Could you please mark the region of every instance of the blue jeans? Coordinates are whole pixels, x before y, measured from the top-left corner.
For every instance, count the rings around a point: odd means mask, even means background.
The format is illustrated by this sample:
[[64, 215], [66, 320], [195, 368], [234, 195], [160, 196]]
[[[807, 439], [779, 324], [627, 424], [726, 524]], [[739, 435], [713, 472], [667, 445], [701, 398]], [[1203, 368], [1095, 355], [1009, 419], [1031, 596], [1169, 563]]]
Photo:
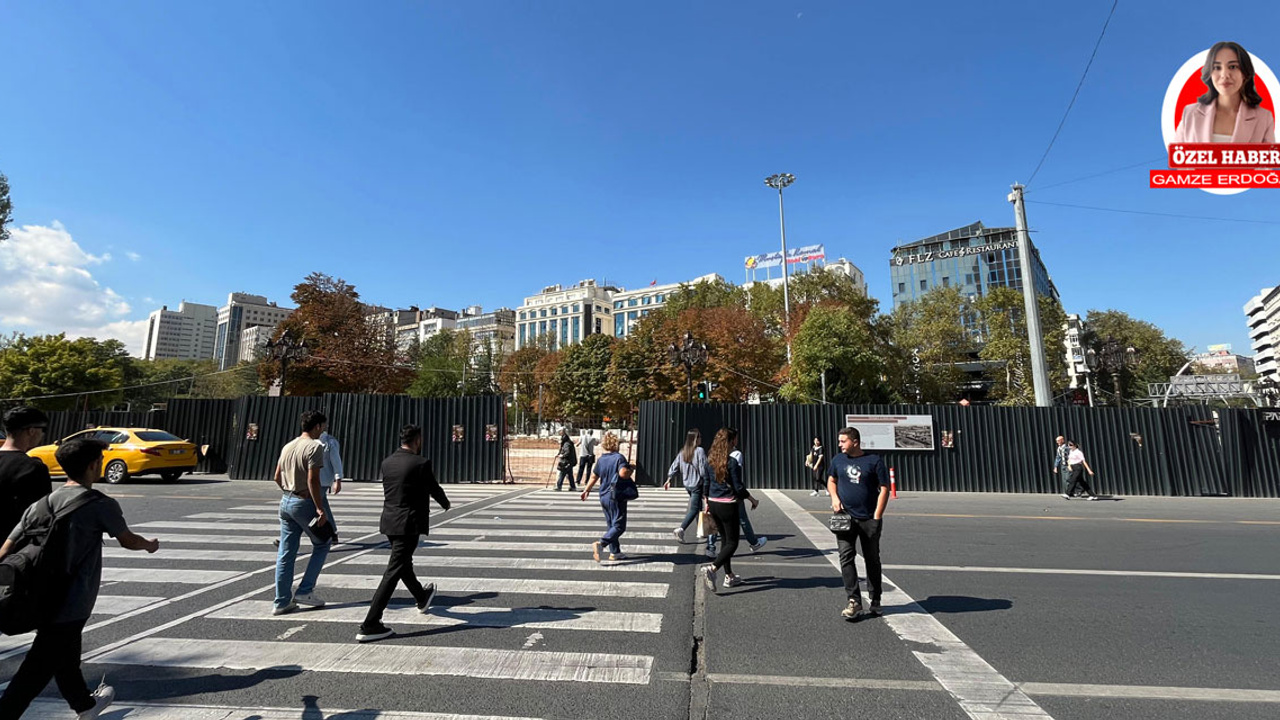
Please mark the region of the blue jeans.
[[703, 503], [701, 485], [693, 489], [685, 488], [690, 497], [688, 508], [686, 515], [682, 521], [681, 528], [686, 529], [694, 522], [701, 511]]
[[613, 499], [612, 494], [601, 496], [601, 504], [608, 527], [606, 531], [600, 538], [601, 545], [610, 552], [615, 554], [621, 552], [619, 539], [626, 529], [627, 515], [627, 501]]
[[[293, 599], [292, 585], [295, 563], [302, 535], [306, 533], [312, 544], [312, 551], [302, 580], [297, 589], [297, 594], [308, 594], [313, 591], [330, 549], [330, 542], [319, 543], [307, 528], [308, 523], [316, 516], [314, 503], [309, 499], [301, 498], [286, 493], [281, 499], [280, 508], [281, 534], [275, 574], [276, 591], [274, 605], [278, 608], [287, 606]], [[322, 497], [321, 502], [326, 504], [327, 498]]]
[[[743, 539], [746, 539], [749, 545], [757, 545], [758, 538], [754, 531], [747, 513], [746, 502], [744, 499], [737, 502], [738, 510], [738, 517], [742, 532]], [[719, 540], [719, 536], [715, 534], [707, 536], [707, 545], [708, 549], [713, 548]]]

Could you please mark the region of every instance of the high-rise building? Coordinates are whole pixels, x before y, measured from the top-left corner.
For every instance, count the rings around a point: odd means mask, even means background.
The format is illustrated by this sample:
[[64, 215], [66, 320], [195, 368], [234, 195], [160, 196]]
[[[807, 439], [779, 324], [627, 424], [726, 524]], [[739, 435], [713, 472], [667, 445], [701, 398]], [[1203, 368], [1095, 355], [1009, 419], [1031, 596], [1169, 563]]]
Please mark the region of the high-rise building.
[[259, 325], [246, 328], [241, 332], [238, 358], [238, 362], [255, 362], [263, 358], [267, 353], [266, 343], [271, 340], [276, 328], [272, 326]]
[[218, 311], [216, 307], [182, 301], [177, 311], [171, 311], [165, 306], [150, 313], [149, 324], [144, 356], [148, 360], [171, 359], [207, 359], [213, 357], [217, 324]]
[[1255, 369], [1260, 377], [1273, 382], [1280, 381], [1277, 364], [1277, 342], [1280, 338], [1280, 286], [1264, 288], [1246, 303], [1243, 309], [1247, 319]]
[[558, 284], [546, 287], [540, 293], [525, 298], [524, 302], [516, 311], [517, 349], [539, 342], [545, 342], [547, 347], [554, 350], [580, 342], [589, 335], [602, 333], [611, 314], [613, 293], [618, 290], [613, 286], [598, 286], [595, 280], [584, 280], [567, 289]]
[[[1023, 282], [1014, 228], [986, 228], [979, 222], [893, 248], [890, 262], [893, 306], [918, 299], [930, 290], [940, 287], [956, 287], [967, 296], [980, 297], [992, 287], [1008, 287], [1021, 291]], [[1034, 288], [1038, 294], [1058, 299], [1058, 293], [1035, 247], [1031, 245]]]
[[217, 324], [213, 356], [218, 362], [221, 371], [235, 366], [240, 360], [241, 334], [250, 327], [262, 326], [273, 329], [293, 312], [293, 309], [279, 307], [273, 302], [268, 302], [265, 297], [243, 293], [230, 293], [226, 305], [218, 309]]
[[481, 306], [472, 306], [463, 310], [462, 315], [456, 320], [456, 328], [470, 333], [472, 340], [473, 356], [482, 353], [487, 349], [496, 356], [505, 357], [516, 350], [516, 312], [508, 308], [501, 308], [487, 313], [483, 312]]

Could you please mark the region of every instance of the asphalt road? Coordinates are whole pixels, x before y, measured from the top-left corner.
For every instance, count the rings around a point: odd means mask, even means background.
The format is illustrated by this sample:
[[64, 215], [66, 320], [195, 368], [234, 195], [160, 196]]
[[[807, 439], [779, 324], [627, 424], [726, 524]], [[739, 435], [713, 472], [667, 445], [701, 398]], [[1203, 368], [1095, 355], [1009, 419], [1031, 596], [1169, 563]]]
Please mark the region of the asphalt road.
[[[108, 539], [99, 609], [84, 637], [84, 672], [92, 685], [104, 674], [119, 698], [104, 718], [138, 720], [505, 717], [512, 718], [954, 718], [1000, 716], [1071, 718], [1272, 718], [1280, 716], [1280, 622], [1274, 613], [1280, 581], [1280, 502], [1267, 500], [1128, 498], [1095, 503], [1024, 495], [906, 494], [891, 503], [883, 534], [887, 616], [847, 623], [838, 615], [845, 602], [824, 522], [828, 499], [801, 492], [764, 491], [752, 522], [770, 542], [757, 554], [742, 546], [734, 564], [746, 583], [713, 595], [695, 579], [701, 545], [678, 545], [669, 532], [683, 514], [683, 491], [642, 490], [623, 542], [631, 557], [615, 566], [595, 564], [588, 546], [604, 525], [597, 503], [531, 486], [473, 485], [448, 487], [455, 509], [433, 515], [433, 532], [416, 554], [418, 576], [442, 587], [430, 616], [414, 612], [403, 589], [385, 619], [397, 636], [360, 646], [353, 639], [386, 557], [376, 530], [380, 486], [349, 482], [333, 504], [344, 544], [333, 552], [318, 587], [329, 606], [279, 617], [270, 616], [278, 492], [272, 484], [195, 475], [175, 485], [144, 481], [102, 489], [118, 498], [134, 531], [163, 541], [159, 554], [128, 553]], [[0, 683], [13, 675], [29, 637], [0, 638]], [[27, 717], [73, 718], [51, 685]]]

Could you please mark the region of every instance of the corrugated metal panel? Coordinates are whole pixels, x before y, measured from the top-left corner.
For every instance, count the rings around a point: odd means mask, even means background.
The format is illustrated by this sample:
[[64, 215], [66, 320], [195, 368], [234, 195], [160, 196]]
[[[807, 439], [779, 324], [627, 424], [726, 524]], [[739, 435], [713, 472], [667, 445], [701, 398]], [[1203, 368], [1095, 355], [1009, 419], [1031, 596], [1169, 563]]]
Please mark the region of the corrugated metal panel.
[[1231, 495], [1242, 497], [1280, 497], [1280, 424], [1265, 422], [1263, 412], [1276, 412], [1272, 409], [1227, 409], [1219, 411], [1222, 440], [1226, 453], [1227, 477]]
[[229, 399], [176, 399], [168, 402], [164, 429], [205, 448], [196, 472], [226, 473], [234, 432], [238, 406], [243, 400]]
[[[829, 453], [836, 451], [836, 436], [846, 414], [920, 414], [933, 416], [936, 450], [925, 452], [886, 452], [885, 461], [895, 469], [900, 489], [928, 491], [1060, 493], [1060, 480], [1052, 471], [1055, 437], [1060, 434], [1078, 442], [1095, 472], [1095, 489], [1106, 494], [1139, 495], [1263, 494], [1278, 496], [1280, 444], [1243, 422], [1239, 440], [1220, 440], [1207, 408], [1024, 408], [939, 406], [733, 405], [642, 402], [639, 427], [638, 479], [648, 484], [659, 484], [687, 429], [699, 427], [707, 447], [719, 427], [738, 427], [749, 481], [753, 486], [792, 489], [808, 487], [803, 460], [813, 436], [821, 436]], [[1236, 475], [1223, 465], [1223, 447], [1234, 443], [1245, 478], [1260, 477], [1260, 483], [1228, 485], [1224, 478]], [[954, 431], [955, 448], [941, 448], [940, 431]], [[1248, 462], [1255, 457], [1266, 467], [1255, 474]]]

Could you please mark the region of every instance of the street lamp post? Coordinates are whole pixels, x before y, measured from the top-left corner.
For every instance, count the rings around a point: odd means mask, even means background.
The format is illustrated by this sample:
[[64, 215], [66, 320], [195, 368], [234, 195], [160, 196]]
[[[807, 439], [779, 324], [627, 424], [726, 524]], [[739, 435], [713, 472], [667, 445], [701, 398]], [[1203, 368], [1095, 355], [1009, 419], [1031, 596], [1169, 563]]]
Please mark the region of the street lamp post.
[[791, 345], [789, 333], [790, 314], [789, 299], [789, 268], [785, 229], [785, 218], [783, 198], [783, 189], [791, 185], [795, 180], [795, 175], [788, 173], [770, 175], [764, 181], [767, 186], [778, 190], [783, 274], [784, 304], [784, 330], [787, 334], [787, 354], [788, 362], [791, 362]]
[[1136, 366], [1139, 356], [1138, 350], [1131, 345], [1126, 345], [1119, 340], [1111, 337], [1107, 337], [1100, 340], [1096, 348], [1090, 348], [1086, 354], [1086, 362], [1090, 369], [1099, 369], [1111, 375], [1117, 408], [1123, 400], [1120, 374], [1126, 368]]
[[300, 338], [295, 338], [291, 332], [286, 330], [278, 339], [273, 341], [269, 340], [264, 344], [265, 348], [276, 358], [280, 360], [280, 392], [281, 396], [287, 395], [287, 388], [286, 383], [288, 366], [291, 360], [298, 359], [306, 356], [309, 352], [304, 340]]
[[701, 364], [707, 360], [708, 352], [705, 343], [695, 340], [691, 332], [687, 332], [681, 342], [669, 344], [668, 353], [671, 364], [685, 366], [687, 377], [687, 402], [692, 402], [693, 391], [692, 374], [693, 366]]

